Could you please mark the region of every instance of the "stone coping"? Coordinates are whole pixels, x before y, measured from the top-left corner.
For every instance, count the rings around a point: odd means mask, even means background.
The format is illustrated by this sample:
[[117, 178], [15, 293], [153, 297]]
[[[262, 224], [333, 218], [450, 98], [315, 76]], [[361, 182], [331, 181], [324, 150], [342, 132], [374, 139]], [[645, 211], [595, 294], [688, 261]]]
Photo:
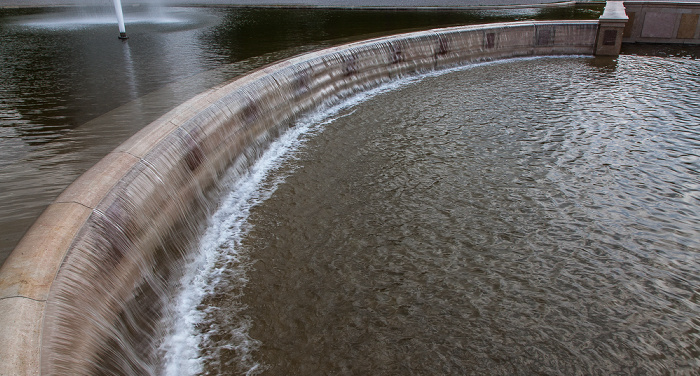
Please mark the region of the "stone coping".
[[628, 16], [626, 14], [624, 5], [622, 1], [608, 1], [605, 8], [603, 13], [600, 18], [600, 20], [611, 21], [624, 21], [628, 20]]
[[[0, 269], [0, 375], [88, 373], [99, 342], [105, 337], [104, 326], [114, 321], [122, 299], [128, 299], [143, 276], [140, 266], [176, 223], [189, 215], [186, 207], [197, 200], [197, 193], [211, 184], [248, 146], [257, 142], [272, 129], [334, 98], [339, 99], [401, 77], [481, 61], [534, 55], [593, 54], [599, 21], [541, 21], [503, 23], [457, 27], [409, 33], [357, 42], [305, 54], [273, 64], [201, 93], [169, 112], [134, 135], [75, 181], [45, 210]], [[74, 364], [58, 357], [59, 352]]]

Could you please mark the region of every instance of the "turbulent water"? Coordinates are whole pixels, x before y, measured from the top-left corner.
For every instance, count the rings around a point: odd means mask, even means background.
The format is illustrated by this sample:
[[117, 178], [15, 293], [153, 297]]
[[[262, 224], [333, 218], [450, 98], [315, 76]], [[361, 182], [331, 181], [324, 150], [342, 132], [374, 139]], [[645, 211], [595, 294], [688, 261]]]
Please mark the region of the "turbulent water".
[[700, 117], [700, 62], [694, 59], [622, 56], [614, 62], [585, 58], [549, 58], [486, 64], [410, 82], [360, 98], [302, 122], [271, 149], [245, 180], [238, 181], [210, 221], [170, 318], [177, 323], [163, 347], [169, 373], [261, 374], [692, 374], [700, 368]]

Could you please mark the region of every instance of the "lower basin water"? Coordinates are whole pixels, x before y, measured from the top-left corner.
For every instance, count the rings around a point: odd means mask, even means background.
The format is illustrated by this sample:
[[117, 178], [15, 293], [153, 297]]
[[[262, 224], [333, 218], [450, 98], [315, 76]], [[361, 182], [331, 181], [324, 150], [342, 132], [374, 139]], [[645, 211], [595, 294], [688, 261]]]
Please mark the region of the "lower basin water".
[[486, 64], [406, 81], [359, 98], [302, 121], [269, 150], [249, 175], [224, 195], [220, 209], [210, 219], [169, 316], [170, 333], [162, 347], [166, 373], [239, 374], [383, 374], [387, 375], [472, 374], [695, 374], [700, 367], [700, 115], [700, 61], [693, 58], [624, 55], [613, 61], [584, 57], [523, 59]]

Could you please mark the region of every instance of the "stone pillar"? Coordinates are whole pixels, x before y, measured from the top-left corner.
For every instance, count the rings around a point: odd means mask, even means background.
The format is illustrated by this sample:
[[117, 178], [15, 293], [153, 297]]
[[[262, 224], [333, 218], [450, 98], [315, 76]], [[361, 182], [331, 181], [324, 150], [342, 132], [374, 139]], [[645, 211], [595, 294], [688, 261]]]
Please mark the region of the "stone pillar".
[[595, 51], [595, 55], [612, 56], [616, 56], [620, 53], [624, 29], [629, 17], [625, 13], [624, 1], [607, 1], [603, 14], [599, 19], [599, 25]]

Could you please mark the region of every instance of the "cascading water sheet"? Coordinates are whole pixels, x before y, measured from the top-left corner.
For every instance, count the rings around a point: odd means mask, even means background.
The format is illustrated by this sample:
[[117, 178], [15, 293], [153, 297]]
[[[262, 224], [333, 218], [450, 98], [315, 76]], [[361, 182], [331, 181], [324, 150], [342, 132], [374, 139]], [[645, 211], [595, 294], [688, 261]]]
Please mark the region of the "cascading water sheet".
[[700, 157], [696, 91], [680, 89], [670, 75], [696, 88], [698, 60], [621, 55], [617, 62], [604, 64], [592, 58], [522, 59], [428, 77], [415, 85], [402, 85], [339, 109], [319, 125], [306, 121], [291, 130], [232, 191], [210, 221], [198, 255], [185, 276], [172, 321], [176, 323], [166, 344], [168, 374], [294, 374], [373, 373], [402, 374], [539, 373], [690, 372], [698, 367], [698, 274], [700, 191], [697, 185]]
[[[252, 150], [250, 159], [257, 160], [250, 168], [246, 168], [247, 157], [240, 161], [230, 169], [229, 175], [222, 184], [230, 186], [230, 190], [208, 222], [206, 230], [198, 242], [180, 283], [177, 294], [162, 323], [166, 334], [160, 350], [164, 355], [163, 373], [167, 375], [199, 374], [209, 367], [209, 362], [217, 362], [217, 356], [211, 353], [235, 352], [236, 363], [228, 365], [238, 372], [253, 374], [265, 368], [251, 356], [261, 343], [249, 336], [250, 322], [241, 313], [245, 308], [234, 296], [227, 304], [229, 316], [226, 323], [212, 322], [215, 311], [205, 308], [223, 285], [228, 291], [237, 290], [241, 293], [248, 280], [247, 272], [252, 266], [251, 261], [243, 246], [242, 242], [250, 228], [247, 220], [251, 210], [269, 198], [292, 171], [280, 172], [280, 167], [286, 162], [294, 159], [296, 151], [310, 138], [323, 131], [324, 127], [339, 117], [347, 116], [354, 106], [379, 94], [416, 81], [420, 77], [409, 77], [351, 97], [335, 104], [336, 100], [329, 98], [328, 105], [297, 121], [294, 126], [268, 147]], [[225, 346], [212, 345], [220, 340], [221, 335], [228, 339]], [[207, 348], [206, 355], [199, 352], [203, 348]]]

